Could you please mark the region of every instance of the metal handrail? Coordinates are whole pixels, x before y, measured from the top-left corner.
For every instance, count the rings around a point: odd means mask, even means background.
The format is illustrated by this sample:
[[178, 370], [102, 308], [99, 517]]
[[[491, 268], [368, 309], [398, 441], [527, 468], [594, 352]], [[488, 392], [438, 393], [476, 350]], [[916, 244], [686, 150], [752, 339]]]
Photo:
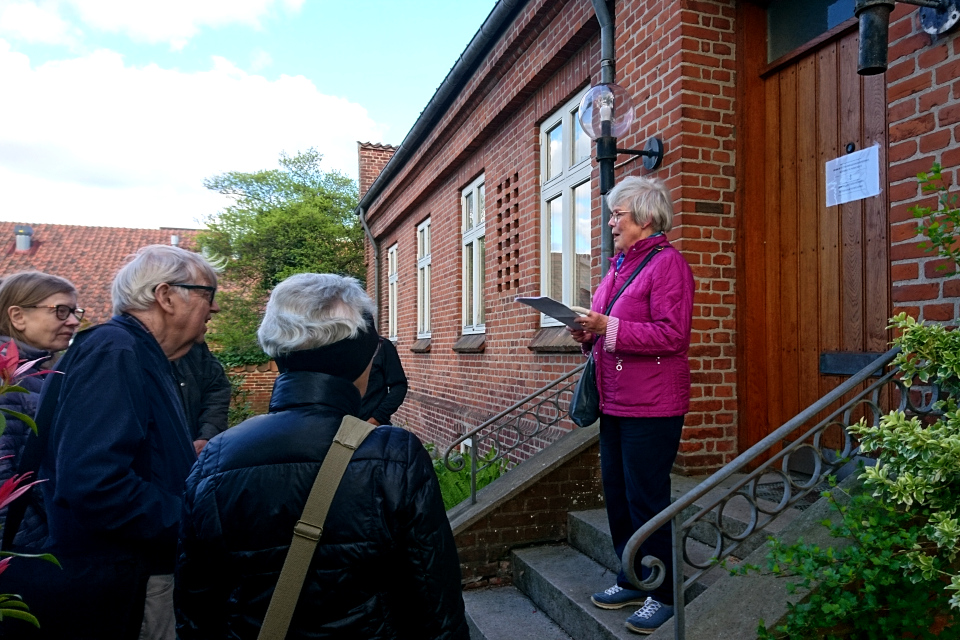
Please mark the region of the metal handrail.
[[[585, 369], [583, 363], [570, 371], [512, 405], [456, 439], [449, 445], [443, 456], [444, 465], [453, 472], [461, 471], [467, 463], [458, 451], [455, 457], [451, 457], [461, 444], [470, 439], [471, 479], [471, 503], [476, 504], [477, 475], [480, 471], [496, 464], [501, 464], [522, 445], [527, 444], [533, 439], [557, 424], [567, 416], [566, 403], [561, 403], [560, 396], [571, 390], [575, 382], [570, 378]], [[497, 452], [480, 463], [481, 442], [484, 438], [494, 440], [485, 450]], [[540, 397], [532, 407], [512, 416], [518, 409]], [[524, 423], [531, 423], [535, 426], [529, 430], [523, 427]], [[477, 435], [489, 429], [489, 433]], [[509, 437], [500, 437], [506, 432]]]
[[[636, 575], [635, 561], [640, 545], [654, 532], [673, 521], [674, 598], [675, 602], [674, 628], [676, 640], [685, 639], [684, 598], [685, 591], [707, 571], [739, 548], [752, 534], [759, 531], [818, 487], [825, 477], [833, 473], [855, 456], [859, 447], [846, 428], [855, 410], [865, 408], [871, 413], [875, 425], [883, 413], [880, 407], [880, 391], [891, 381], [900, 388], [899, 410], [925, 414], [934, 413], [939, 394], [935, 386], [917, 405], [904, 385], [897, 378], [898, 366], [883, 372], [901, 350], [895, 347], [882, 355], [809, 407], [774, 431], [674, 502], [636, 531], [626, 544], [621, 561], [624, 574], [638, 589], [650, 591], [661, 585], [665, 576], [665, 564], [658, 558], [649, 555], [642, 558], [641, 564], [652, 571], [645, 582]], [[705, 507], [681, 523], [681, 513], [710, 492], [718, 489], [728, 479], [782, 443], [815, 417], [874, 376], [878, 376], [864, 389], [725, 490]], [[697, 524], [711, 528], [717, 534], [713, 558], [703, 564], [690, 560], [685, 543]], [[730, 532], [723, 526], [723, 509], [735, 497], [744, 498], [751, 508], [751, 519], [744, 531]], [[758, 502], [757, 490], [760, 478], [769, 473], [779, 475], [783, 483], [783, 495], [775, 507], [765, 507]], [[814, 472], [809, 480], [800, 482], [789, 473], [789, 456], [803, 450], [814, 453]], [[821, 445], [822, 434], [832, 425], [843, 429], [844, 449], [835, 457], [824, 454]], [[684, 561], [697, 571], [684, 581]], [[780, 471], [771, 468], [778, 462], [782, 463]]]

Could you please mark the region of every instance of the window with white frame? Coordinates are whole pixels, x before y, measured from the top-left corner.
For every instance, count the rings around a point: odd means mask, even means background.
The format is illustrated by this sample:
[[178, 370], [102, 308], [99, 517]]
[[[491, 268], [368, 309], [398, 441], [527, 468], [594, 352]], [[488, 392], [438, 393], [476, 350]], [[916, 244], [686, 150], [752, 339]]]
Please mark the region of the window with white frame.
[[462, 191], [461, 196], [463, 251], [463, 334], [476, 334], [485, 332], [485, 300], [484, 296], [485, 282], [485, 192], [484, 177], [481, 176]]
[[397, 314], [398, 272], [397, 251], [398, 245], [395, 244], [388, 249], [387, 259], [388, 281], [388, 337], [392, 339], [396, 339], [398, 335]]
[[[578, 117], [579, 103], [585, 91], [576, 96], [543, 122], [540, 135], [542, 176], [541, 187], [543, 259], [541, 293], [570, 305], [589, 308], [591, 298], [590, 275], [591, 243], [591, 141], [581, 128]], [[543, 316], [543, 325], [554, 325], [560, 323], [547, 316]]]
[[431, 279], [431, 253], [430, 218], [417, 226], [417, 338], [429, 338], [431, 329], [430, 319], [431, 311], [431, 299], [430, 295]]

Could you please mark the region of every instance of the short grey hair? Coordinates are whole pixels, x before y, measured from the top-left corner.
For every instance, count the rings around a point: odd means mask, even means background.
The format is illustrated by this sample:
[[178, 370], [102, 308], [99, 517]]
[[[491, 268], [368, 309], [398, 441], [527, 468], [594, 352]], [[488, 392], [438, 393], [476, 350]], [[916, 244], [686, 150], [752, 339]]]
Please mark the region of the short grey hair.
[[275, 287], [268, 301], [264, 317], [258, 330], [258, 340], [263, 351], [273, 358], [290, 352], [318, 348], [349, 338], [354, 338], [368, 326], [365, 314], [373, 317], [376, 306], [355, 278], [331, 274], [304, 273], [290, 276]]
[[[114, 278], [111, 289], [113, 308], [113, 313], [117, 315], [131, 311], [141, 311], [149, 309], [155, 301], [154, 291], [160, 283], [183, 283], [198, 284], [201, 280], [212, 286], [217, 287], [217, 269], [199, 254], [171, 245], [150, 245], [139, 249], [119, 271]], [[185, 300], [189, 295], [189, 289], [180, 289], [180, 294]]]
[[669, 191], [662, 180], [634, 176], [623, 178], [606, 196], [607, 203], [610, 210], [621, 208], [625, 205], [631, 213], [635, 223], [642, 226], [652, 221], [655, 232], [667, 232], [671, 230], [673, 225], [673, 208]]

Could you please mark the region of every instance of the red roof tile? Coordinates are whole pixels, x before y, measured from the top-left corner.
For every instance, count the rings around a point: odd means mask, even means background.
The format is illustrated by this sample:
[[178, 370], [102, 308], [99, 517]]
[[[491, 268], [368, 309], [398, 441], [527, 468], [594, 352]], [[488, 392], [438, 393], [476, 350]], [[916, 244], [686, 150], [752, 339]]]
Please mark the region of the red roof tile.
[[108, 320], [112, 314], [110, 287], [115, 274], [130, 255], [142, 247], [153, 244], [170, 244], [172, 235], [180, 236], [179, 246], [188, 249], [196, 248], [194, 240], [200, 230], [168, 228], [156, 229], [141, 229], [41, 224], [33, 224], [32, 248], [21, 253], [15, 250], [14, 229], [23, 223], [0, 222], [0, 278], [19, 271], [37, 270], [68, 278], [78, 289], [78, 305], [86, 310], [85, 318], [96, 324]]

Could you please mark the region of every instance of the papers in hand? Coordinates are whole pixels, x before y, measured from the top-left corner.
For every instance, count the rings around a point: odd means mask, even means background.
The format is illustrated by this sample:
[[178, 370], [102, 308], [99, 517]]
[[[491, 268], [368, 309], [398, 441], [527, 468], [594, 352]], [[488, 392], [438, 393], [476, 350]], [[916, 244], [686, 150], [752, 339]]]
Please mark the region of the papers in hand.
[[588, 310], [578, 307], [569, 307], [547, 296], [539, 296], [537, 297], [517, 297], [514, 301], [528, 305], [574, 329], [583, 329], [574, 320], [587, 314]]

